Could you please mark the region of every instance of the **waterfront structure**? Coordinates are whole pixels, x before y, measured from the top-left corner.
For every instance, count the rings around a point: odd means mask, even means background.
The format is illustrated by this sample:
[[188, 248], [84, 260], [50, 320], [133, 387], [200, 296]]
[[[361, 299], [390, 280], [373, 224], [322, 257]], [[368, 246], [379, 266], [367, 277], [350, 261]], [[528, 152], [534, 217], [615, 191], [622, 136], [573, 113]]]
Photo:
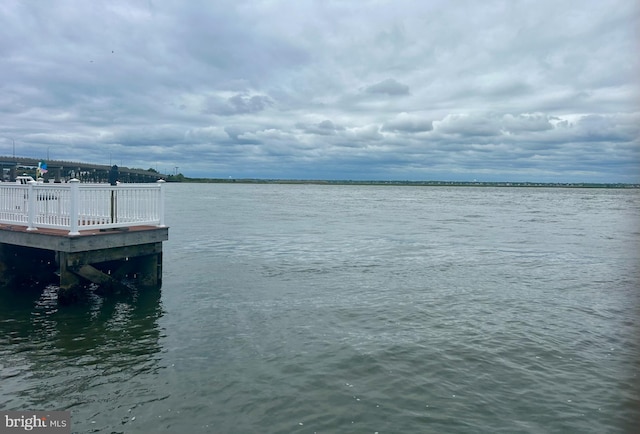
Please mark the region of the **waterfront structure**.
[[31, 181], [26, 184], [0, 183], [0, 286], [18, 286], [28, 281], [49, 279], [59, 276], [59, 299], [63, 301], [73, 300], [87, 283], [118, 289], [125, 289], [122, 279], [128, 278], [137, 285], [143, 287], [160, 287], [162, 280], [162, 242], [168, 239], [168, 229], [164, 223], [164, 204], [163, 181], [150, 184], [86, 184], [72, 178], [69, 183], [50, 184]]

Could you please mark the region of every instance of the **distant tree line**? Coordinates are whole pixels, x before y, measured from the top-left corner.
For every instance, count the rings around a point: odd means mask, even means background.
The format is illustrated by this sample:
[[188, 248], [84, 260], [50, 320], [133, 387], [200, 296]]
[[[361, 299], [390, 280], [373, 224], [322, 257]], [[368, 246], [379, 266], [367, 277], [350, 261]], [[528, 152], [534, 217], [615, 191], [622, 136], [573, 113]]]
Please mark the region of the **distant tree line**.
[[346, 180], [298, 180], [276, 179], [262, 179], [246, 178], [242, 179], [226, 178], [194, 178], [186, 177], [181, 173], [174, 175], [167, 175], [166, 180], [168, 182], [209, 183], [242, 183], [265, 184], [312, 184], [335, 185], [390, 185], [421, 186], [449, 186], [472, 187], [548, 187], [575, 188], [640, 188], [640, 184], [602, 183], [547, 183], [525, 182], [479, 182], [475, 181], [471, 182], [457, 181], [384, 181], [366, 180], [362, 181]]

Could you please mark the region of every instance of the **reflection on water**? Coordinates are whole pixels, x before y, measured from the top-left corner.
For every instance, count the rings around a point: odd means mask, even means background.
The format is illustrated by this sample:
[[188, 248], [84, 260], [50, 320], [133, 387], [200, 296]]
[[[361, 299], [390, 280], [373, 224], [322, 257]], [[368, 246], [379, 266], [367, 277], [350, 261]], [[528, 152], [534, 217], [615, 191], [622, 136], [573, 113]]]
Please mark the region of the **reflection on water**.
[[[129, 384], [141, 373], [149, 374], [158, 370], [158, 359], [160, 350], [158, 321], [162, 314], [159, 290], [133, 291], [124, 295], [101, 297], [92, 292], [84, 302], [59, 309], [57, 299], [57, 287], [49, 286], [40, 291], [33, 288], [1, 288], [0, 294], [0, 410], [44, 409], [49, 410], [66, 410], [91, 401], [107, 401], [107, 395], [123, 393], [125, 383]], [[99, 404], [93, 411], [101, 411]], [[107, 405], [114, 405], [110, 398]]]

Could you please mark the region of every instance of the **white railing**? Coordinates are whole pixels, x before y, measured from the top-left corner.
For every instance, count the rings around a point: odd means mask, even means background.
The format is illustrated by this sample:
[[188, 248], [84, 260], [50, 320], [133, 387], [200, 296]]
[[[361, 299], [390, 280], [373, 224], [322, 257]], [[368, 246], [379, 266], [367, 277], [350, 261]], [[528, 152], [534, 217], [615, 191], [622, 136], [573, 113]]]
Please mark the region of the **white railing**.
[[82, 184], [76, 179], [72, 179], [66, 184], [47, 184], [30, 181], [27, 185], [0, 183], [0, 223], [27, 226], [27, 230], [36, 230], [42, 228], [69, 230], [69, 235], [79, 235], [79, 230], [117, 228], [124, 227], [150, 225], [164, 227], [164, 203], [163, 180], [153, 184], [122, 184], [115, 186], [104, 184]]

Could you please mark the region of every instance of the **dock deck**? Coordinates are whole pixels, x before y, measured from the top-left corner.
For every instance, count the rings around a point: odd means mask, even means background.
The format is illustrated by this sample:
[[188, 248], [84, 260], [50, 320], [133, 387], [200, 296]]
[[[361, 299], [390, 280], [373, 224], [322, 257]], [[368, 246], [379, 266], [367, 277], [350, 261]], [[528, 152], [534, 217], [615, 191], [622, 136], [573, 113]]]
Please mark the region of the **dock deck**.
[[78, 182], [66, 184], [51, 185], [32, 182], [29, 186], [0, 184], [0, 286], [19, 286], [21, 282], [48, 275], [52, 278], [59, 276], [59, 298], [69, 300], [75, 298], [77, 291], [89, 282], [113, 288], [123, 288], [122, 278], [132, 278], [140, 287], [160, 287], [162, 280], [162, 242], [168, 240], [168, 229], [164, 224], [164, 204], [162, 184], [112, 186], [108, 184], [82, 185]]

